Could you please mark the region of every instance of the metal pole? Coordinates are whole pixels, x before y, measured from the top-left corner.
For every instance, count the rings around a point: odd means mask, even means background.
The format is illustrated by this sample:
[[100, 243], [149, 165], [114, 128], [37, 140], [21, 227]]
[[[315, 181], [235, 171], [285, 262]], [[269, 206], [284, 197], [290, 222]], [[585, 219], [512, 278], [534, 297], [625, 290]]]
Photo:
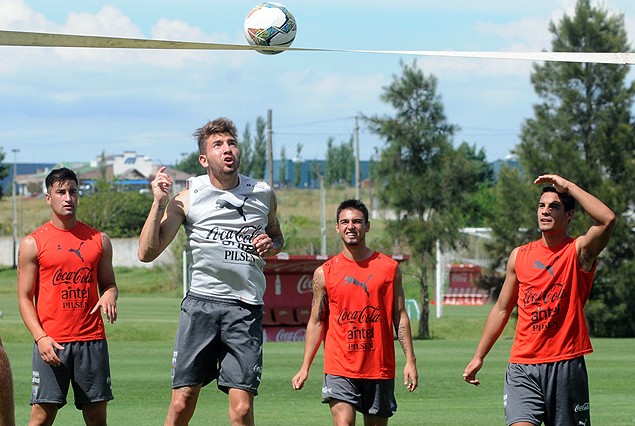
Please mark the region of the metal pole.
[[442, 318], [443, 300], [443, 285], [442, 262], [442, 258], [440, 244], [440, 242], [437, 238], [436, 243], [436, 318]]
[[17, 154], [19, 151], [19, 149], [12, 149], [14, 156], [13, 167], [12, 190], [13, 217], [13, 221], [12, 225], [13, 229], [13, 268], [17, 270], [17, 214], [16, 191], [17, 161]]
[[327, 252], [326, 241], [326, 200], [324, 184], [324, 178], [320, 173], [319, 179], [319, 183], [321, 198], [321, 255], [325, 257]]
[[360, 200], [360, 189], [361, 185], [360, 178], [360, 163], [359, 140], [359, 132], [358, 117], [355, 117], [355, 129], [354, 133], [355, 149], [355, 193], [356, 199]]
[[267, 158], [269, 173], [269, 184], [273, 189], [273, 181], [274, 183], [273, 174], [273, 156], [272, 133], [272, 111], [270, 108], [267, 112], [267, 144], [268, 158]]

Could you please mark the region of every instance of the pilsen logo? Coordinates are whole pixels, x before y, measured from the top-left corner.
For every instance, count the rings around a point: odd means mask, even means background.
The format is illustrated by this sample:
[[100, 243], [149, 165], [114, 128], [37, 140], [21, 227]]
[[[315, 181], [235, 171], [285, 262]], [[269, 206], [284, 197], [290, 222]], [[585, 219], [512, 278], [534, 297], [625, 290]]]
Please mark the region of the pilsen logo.
[[380, 307], [371, 306], [367, 306], [362, 309], [350, 311], [345, 308], [341, 310], [338, 316], [337, 321], [339, 325], [356, 323], [363, 324], [369, 324], [376, 323], [380, 322], [381, 316], [381, 311]]
[[93, 282], [94, 278], [92, 269], [87, 267], [83, 267], [75, 271], [63, 271], [62, 269], [58, 269], [53, 276], [53, 285], [70, 284], [89, 284]]
[[550, 304], [555, 303], [562, 299], [566, 296], [563, 284], [556, 283], [549, 287], [545, 291], [539, 292], [535, 292], [530, 289], [526, 292], [523, 298], [523, 302], [525, 307], [532, 306], [541, 306]]

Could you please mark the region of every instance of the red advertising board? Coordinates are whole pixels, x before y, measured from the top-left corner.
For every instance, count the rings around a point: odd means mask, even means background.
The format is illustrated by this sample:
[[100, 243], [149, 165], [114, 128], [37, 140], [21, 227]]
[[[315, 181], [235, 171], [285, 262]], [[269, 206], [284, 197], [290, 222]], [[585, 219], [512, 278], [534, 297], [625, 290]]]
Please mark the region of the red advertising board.
[[476, 283], [481, 274], [481, 269], [479, 266], [471, 264], [452, 264], [450, 268], [450, 288], [467, 288], [476, 287]]

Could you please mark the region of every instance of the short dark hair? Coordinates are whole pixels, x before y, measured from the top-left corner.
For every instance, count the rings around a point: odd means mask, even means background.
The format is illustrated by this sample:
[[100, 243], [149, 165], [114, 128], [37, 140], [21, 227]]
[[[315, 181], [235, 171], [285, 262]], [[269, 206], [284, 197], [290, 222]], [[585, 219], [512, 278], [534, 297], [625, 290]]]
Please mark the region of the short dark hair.
[[232, 120], [224, 117], [220, 117], [212, 121], [209, 121], [204, 125], [195, 131], [192, 136], [197, 140], [198, 148], [200, 154], [204, 154], [206, 150], [206, 142], [210, 135], [222, 133], [229, 133], [237, 140], [237, 129]]
[[78, 186], [79, 184], [78, 179], [74, 171], [65, 167], [60, 168], [51, 170], [45, 179], [45, 185], [48, 192], [52, 188], [54, 184], [59, 183], [70, 181], [74, 181]]
[[548, 192], [556, 193], [564, 207], [565, 212], [575, 210], [576, 205], [575, 200], [569, 193], [562, 193], [557, 191], [553, 185], [549, 185], [542, 188], [541, 195]]
[[348, 209], [354, 209], [360, 211], [363, 215], [366, 223], [370, 222], [369, 221], [369, 214], [368, 210], [366, 206], [362, 201], [355, 199], [349, 199], [340, 203], [337, 210], [336, 217], [336, 223], [339, 222], [339, 216], [342, 211]]

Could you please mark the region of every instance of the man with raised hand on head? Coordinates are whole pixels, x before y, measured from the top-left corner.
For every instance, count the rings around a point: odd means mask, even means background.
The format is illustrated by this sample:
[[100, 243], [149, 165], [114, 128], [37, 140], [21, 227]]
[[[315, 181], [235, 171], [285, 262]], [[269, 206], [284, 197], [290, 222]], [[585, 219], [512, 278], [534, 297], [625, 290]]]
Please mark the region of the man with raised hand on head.
[[395, 368], [394, 332], [406, 357], [404, 372], [404, 385], [411, 393], [418, 386], [418, 373], [411, 334], [410, 321], [406, 312], [401, 273], [397, 261], [367, 247], [365, 237], [370, 228], [367, 208], [360, 200], [346, 200], [339, 205], [336, 216], [336, 229], [343, 243], [343, 251], [327, 261], [315, 271], [313, 279], [313, 296], [310, 318], [307, 326], [303, 362], [299, 371], [292, 379], [293, 390], [301, 390], [308, 377], [309, 370], [322, 341], [324, 339], [324, 371], [322, 395], [322, 402], [329, 404], [335, 425], [354, 425], [357, 411], [363, 413], [365, 425], [385, 426], [397, 408], [394, 392]]
[[139, 259], [148, 263], [160, 255], [175, 237], [181, 225], [185, 228], [190, 290], [183, 301], [173, 356], [172, 397], [165, 425], [186, 425], [193, 415], [201, 388], [216, 379], [218, 388], [229, 395], [229, 417], [231, 425], [254, 425], [253, 403], [261, 380], [263, 335], [262, 326], [265, 279], [263, 269], [265, 256], [277, 254], [282, 248], [284, 241], [277, 215], [277, 201], [274, 191], [264, 182], [239, 174], [240, 155], [235, 124], [226, 118], [219, 118], [205, 124], [194, 133], [198, 143], [199, 161], [208, 173], [189, 179], [185, 189], [169, 200], [172, 178], [161, 167], [152, 183], [154, 201], [139, 239]]
[[[544, 185], [537, 209], [538, 225], [542, 235], [540, 239], [514, 249], [509, 256], [505, 280], [499, 297], [489, 315], [474, 357], [464, 370], [463, 378], [469, 384], [480, 385], [476, 375], [482, 366], [485, 358], [502, 332], [514, 308], [518, 307], [518, 319], [504, 386], [504, 408], [507, 425], [524, 426], [539, 425], [576, 426], [590, 424], [588, 377], [584, 357], [592, 351], [583, 309], [589, 296], [597, 264], [597, 258], [608, 243], [615, 224], [615, 215], [604, 203], [575, 184], [557, 175], [547, 174], [538, 177], [533, 183]], [[568, 236], [568, 224], [574, 215], [576, 200], [594, 222], [586, 233], [576, 238]]]

